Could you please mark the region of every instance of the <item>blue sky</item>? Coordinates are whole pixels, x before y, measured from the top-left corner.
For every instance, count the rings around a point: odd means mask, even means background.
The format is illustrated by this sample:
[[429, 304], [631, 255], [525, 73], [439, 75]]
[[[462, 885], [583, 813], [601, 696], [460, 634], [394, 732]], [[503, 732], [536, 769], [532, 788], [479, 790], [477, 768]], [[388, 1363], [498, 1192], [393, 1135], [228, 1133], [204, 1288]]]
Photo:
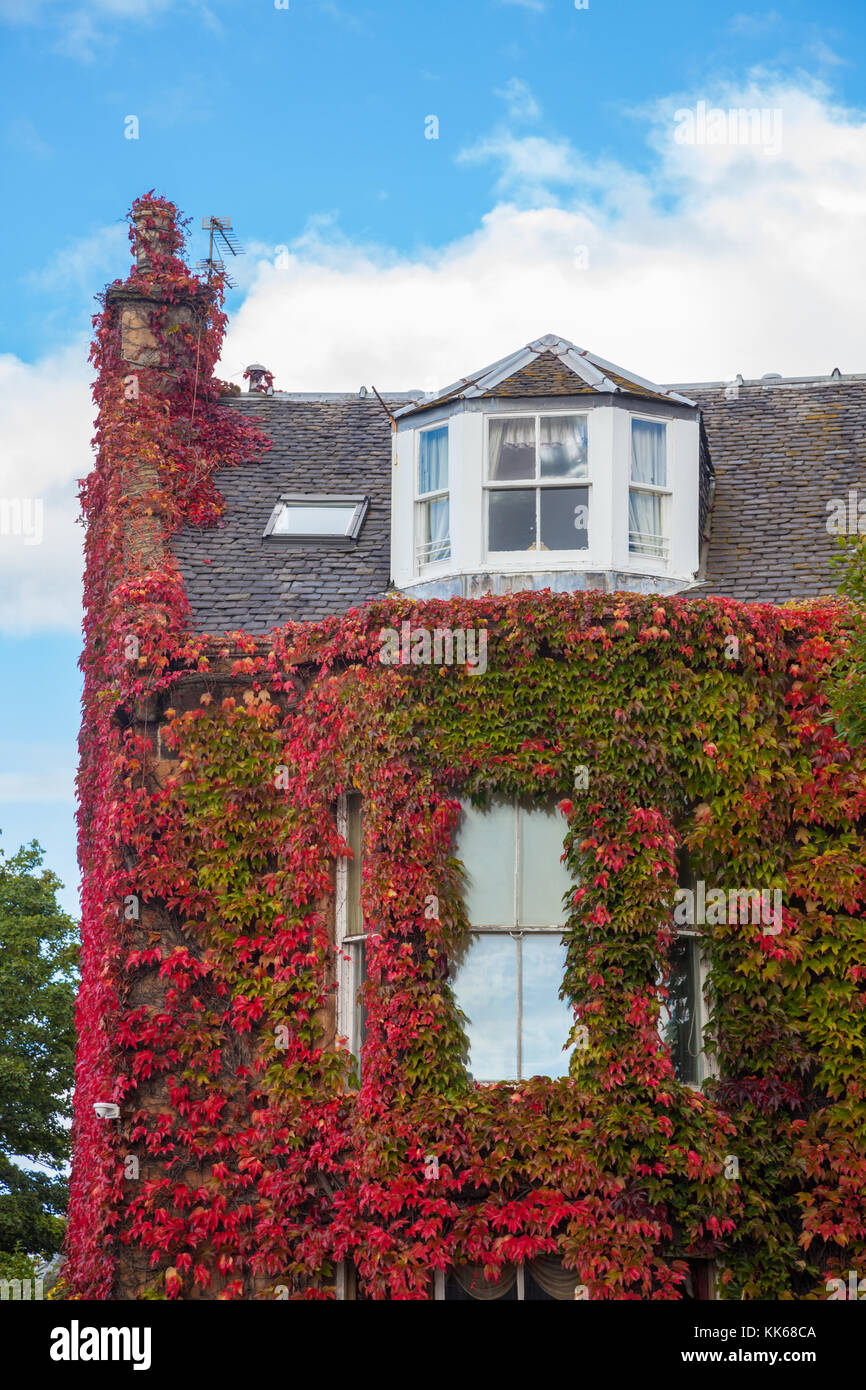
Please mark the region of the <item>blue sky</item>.
[[[781, 4], [766, 11], [671, 0], [591, 0], [587, 11], [566, 0], [442, 0], [437, 3], [290, 0], [291, 9], [278, 11], [270, 0], [210, 0], [210, 4], [112, 0], [80, 5], [0, 0], [0, 15], [29, 14], [33, 22], [6, 24], [3, 71], [4, 138], [8, 185], [18, 193], [4, 220], [6, 288], [2, 305], [2, 349], [30, 356], [45, 350], [65, 326], [86, 321], [97, 262], [107, 276], [116, 271], [121, 243], [109, 234], [138, 192], [156, 186], [200, 219], [203, 211], [232, 213], [242, 234], [262, 242], [289, 243], [315, 214], [334, 216], [344, 236], [410, 251], [470, 233], [490, 206], [494, 179], [490, 164], [457, 162], [457, 156], [508, 115], [507, 84], [519, 79], [543, 106], [542, 134], [570, 137], [578, 149], [647, 171], [654, 160], [634, 112], [664, 94], [691, 90], [727, 74], [735, 78], [758, 64], [829, 77], [843, 102], [863, 96], [862, 49], [866, 12], [856, 0]], [[102, 239], [103, 246], [59, 282], [51, 273], [57, 255], [88, 238]], [[439, 140], [423, 140], [424, 117], [439, 116]], [[139, 139], [125, 139], [125, 117], [138, 117]]]
[[[256, 356], [273, 368], [283, 389], [343, 389], [369, 382], [396, 389], [437, 386], [553, 330], [660, 381], [718, 379], [732, 373], [866, 371], [860, 312], [866, 208], [865, 6], [856, 0], [766, 6], [596, 0], [578, 10], [572, 0], [291, 1], [288, 10], [257, 0], [0, 0], [2, 69], [0, 128], [6, 175], [0, 341], [0, 416], [4, 422], [0, 497], [45, 497], [45, 532], [39, 545], [0, 534], [0, 662], [3, 668], [0, 827], [7, 852], [36, 836], [75, 896], [72, 776], [79, 693], [77, 654], [80, 529], [75, 526], [75, 479], [88, 469], [91, 421], [86, 356], [93, 294], [127, 268], [124, 215], [134, 196], [154, 186], [194, 218], [192, 257], [205, 255], [202, 215], [230, 214], [248, 253], [238, 266], [222, 373], [236, 378]], [[780, 150], [682, 147], [674, 139], [675, 112], [701, 103], [780, 111], [785, 141]], [[439, 138], [424, 138], [434, 115]]]

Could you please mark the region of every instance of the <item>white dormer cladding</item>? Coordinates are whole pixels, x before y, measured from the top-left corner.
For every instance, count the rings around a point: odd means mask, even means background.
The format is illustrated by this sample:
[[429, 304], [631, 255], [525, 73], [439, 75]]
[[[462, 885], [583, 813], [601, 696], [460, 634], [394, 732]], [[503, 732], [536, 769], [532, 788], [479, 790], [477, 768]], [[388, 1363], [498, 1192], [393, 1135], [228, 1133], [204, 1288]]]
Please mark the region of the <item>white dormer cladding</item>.
[[[393, 446], [392, 509], [392, 576], [396, 587], [419, 597], [501, 591], [522, 588], [565, 590], [600, 587], [666, 593], [693, 583], [699, 569], [699, 412], [693, 402], [548, 335], [482, 372], [397, 411]], [[575, 377], [575, 393], [544, 396], [484, 396], [545, 353], [553, 354]]]

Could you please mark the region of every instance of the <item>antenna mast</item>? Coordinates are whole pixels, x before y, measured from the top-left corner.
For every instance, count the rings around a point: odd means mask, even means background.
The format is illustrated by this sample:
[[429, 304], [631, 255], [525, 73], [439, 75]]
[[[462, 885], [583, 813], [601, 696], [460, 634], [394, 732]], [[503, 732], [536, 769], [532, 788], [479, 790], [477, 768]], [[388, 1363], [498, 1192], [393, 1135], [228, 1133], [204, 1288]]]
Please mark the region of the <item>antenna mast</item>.
[[244, 254], [244, 249], [238, 242], [235, 234], [231, 229], [231, 218], [212, 216], [202, 220], [202, 229], [209, 232], [209, 254], [207, 259], [197, 262], [197, 269], [206, 270], [209, 285], [214, 274], [219, 273], [228, 287], [235, 288], [235, 283], [226, 272], [224, 259], [215, 256], [215, 249], [223, 252], [226, 247], [233, 257]]

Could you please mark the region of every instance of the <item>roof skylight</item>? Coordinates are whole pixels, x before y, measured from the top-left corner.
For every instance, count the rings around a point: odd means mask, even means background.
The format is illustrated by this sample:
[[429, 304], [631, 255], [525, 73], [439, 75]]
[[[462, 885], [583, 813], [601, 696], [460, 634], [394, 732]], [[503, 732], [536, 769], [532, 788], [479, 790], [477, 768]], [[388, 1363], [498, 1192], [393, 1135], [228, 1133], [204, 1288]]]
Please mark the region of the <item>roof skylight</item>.
[[357, 539], [370, 501], [366, 496], [351, 496], [283, 494], [274, 508], [264, 532], [265, 537], [285, 539], [306, 543], [314, 542], [351, 543]]

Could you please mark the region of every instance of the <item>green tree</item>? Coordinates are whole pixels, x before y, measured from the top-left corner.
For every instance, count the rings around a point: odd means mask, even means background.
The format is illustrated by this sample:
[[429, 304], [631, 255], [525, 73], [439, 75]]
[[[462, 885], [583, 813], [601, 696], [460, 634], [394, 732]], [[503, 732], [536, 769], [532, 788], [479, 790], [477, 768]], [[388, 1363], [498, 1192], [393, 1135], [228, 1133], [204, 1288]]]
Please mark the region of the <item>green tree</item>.
[[[67, 1191], [63, 1170], [69, 1155], [69, 1122], [74, 1071], [74, 1009], [77, 980], [77, 933], [74, 921], [57, 905], [56, 894], [62, 885], [54, 873], [42, 868], [43, 851], [35, 841], [8, 859], [0, 849], [0, 1259], [20, 1249], [46, 1258], [62, 1248]], [[25, 1171], [14, 1158], [29, 1160], [47, 1171]]]

